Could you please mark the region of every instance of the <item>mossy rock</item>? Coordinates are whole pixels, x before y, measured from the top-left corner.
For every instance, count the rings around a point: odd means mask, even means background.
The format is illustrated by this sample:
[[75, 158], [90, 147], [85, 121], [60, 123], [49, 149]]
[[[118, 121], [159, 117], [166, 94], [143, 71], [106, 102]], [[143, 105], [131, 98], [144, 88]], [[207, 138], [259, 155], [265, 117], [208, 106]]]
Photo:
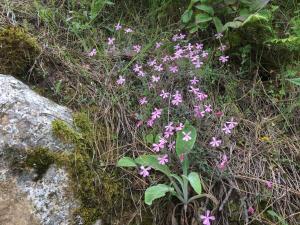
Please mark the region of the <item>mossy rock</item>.
[[4, 74], [8, 74], [18, 76], [24, 76], [34, 63], [35, 60], [41, 51], [39, 46], [37, 40], [28, 33], [22, 28], [18, 27], [8, 27], [0, 30], [0, 73]]

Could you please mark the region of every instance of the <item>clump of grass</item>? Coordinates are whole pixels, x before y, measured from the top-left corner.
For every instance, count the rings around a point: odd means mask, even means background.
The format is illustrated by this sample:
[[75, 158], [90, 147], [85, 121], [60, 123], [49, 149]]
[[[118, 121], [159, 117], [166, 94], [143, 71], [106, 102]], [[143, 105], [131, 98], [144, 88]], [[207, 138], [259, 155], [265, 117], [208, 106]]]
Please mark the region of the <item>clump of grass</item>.
[[23, 77], [33, 64], [35, 60], [38, 56], [40, 54], [41, 50], [36, 39], [23, 29], [19, 27], [8, 27], [0, 29], [0, 73], [6, 74], [10, 74]]

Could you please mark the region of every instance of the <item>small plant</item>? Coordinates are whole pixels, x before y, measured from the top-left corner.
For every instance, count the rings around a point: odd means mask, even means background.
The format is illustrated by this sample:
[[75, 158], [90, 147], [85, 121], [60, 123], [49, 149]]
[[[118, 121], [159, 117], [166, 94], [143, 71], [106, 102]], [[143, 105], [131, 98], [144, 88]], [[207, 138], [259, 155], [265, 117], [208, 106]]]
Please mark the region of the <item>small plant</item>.
[[259, 10], [266, 6], [269, 1], [267, 0], [243, 0], [239, 1], [235, 0], [191, 0], [191, 1], [187, 9], [184, 13], [181, 18], [182, 22], [187, 26], [191, 33], [197, 32], [200, 28], [201, 30], [206, 29], [212, 22], [215, 26], [218, 33], [226, 31], [229, 28], [238, 28], [244, 25], [245, 22]]
[[[170, 183], [168, 184], [158, 184], [147, 188], [145, 192], [145, 202], [147, 205], [151, 205], [153, 201], [159, 198], [163, 197], [169, 192], [174, 196], [178, 198], [184, 206], [184, 210], [186, 211], [189, 203], [199, 198], [210, 196], [208, 195], [202, 194], [202, 187], [200, 179], [199, 174], [195, 172], [189, 172], [189, 167], [190, 163], [189, 161], [188, 154], [194, 146], [196, 139], [197, 134], [196, 129], [187, 122], [186, 122], [183, 129], [177, 133], [176, 146], [176, 153], [181, 162], [182, 170], [182, 174], [178, 174], [172, 173], [170, 169], [166, 164], [168, 160], [167, 156], [165, 155], [159, 158], [155, 155], [142, 155], [135, 159], [128, 157], [123, 157], [118, 161], [117, 166], [122, 167], [135, 167], [140, 166], [141, 170], [140, 174], [145, 177], [149, 175], [148, 171], [152, 168], [163, 173], [169, 179]], [[189, 196], [189, 185], [192, 187], [196, 194], [197, 195]], [[212, 200], [217, 203], [217, 200], [211, 196]]]

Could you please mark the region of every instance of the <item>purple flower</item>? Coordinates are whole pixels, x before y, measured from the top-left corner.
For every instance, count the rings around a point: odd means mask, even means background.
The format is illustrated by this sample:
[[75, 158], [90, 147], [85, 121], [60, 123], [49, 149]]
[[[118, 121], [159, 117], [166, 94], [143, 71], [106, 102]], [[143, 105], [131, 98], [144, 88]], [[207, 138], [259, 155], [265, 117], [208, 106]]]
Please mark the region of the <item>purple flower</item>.
[[154, 76], [154, 75], [150, 78], [152, 78], [152, 82], [154, 83], [159, 81], [160, 79], [160, 77], [158, 76]]
[[199, 81], [200, 80], [196, 79], [196, 77], [193, 77], [192, 81], [191, 79], [190, 81], [192, 85], [196, 85]]
[[145, 177], [149, 176], [150, 173], [149, 172], [151, 169], [151, 167], [146, 167], [146, 169], [143, 165], [142, 167], [141, 165], [139, 174], [144, 177]]
[[151, 118], [151, 120], [150, 118], [147, 122], [147, 126], [152, 127], [154, 123], [155, 120]]
[[109, 36], [108, 41], [108, 45], [114, 45], [115, 38], [110, 38]]
[[197, 93], [197, 98], [201, 101], [202, 101], [208, 97], [205, 93], [201, 92]]
[[154, 60], [150, 60], [146, 63], [150, 66], [152, 66], [156, 65], [157, 61], [156, 63], [156, 59], [152, 59]]
[[217, 166], [221, 171], [223, 171], [227, 165], [228, 163], [228, 159], [226, 155], [227, 154], [223, 154], [221, 161]]
[[174, 73], [178, 72], [178, 67], [176, 66], [170, 66], [169, 68], [170, 72]]
[[225, 134], [230, 134], [231, 132], [231, 128], [225, 124], [223, 128], [222, 129]]
[[172, 131], [165, 131], [164, 133], [164, 137], [167, 138], [168, 138], [174, 135], [174, 132]]
[[203, 48], [203, 44], [199, 43], [196, 43], [196, 46], [195, 46], [197, 50], [202, 50]]
[[145, 76], [145, 72], [141, 70], [138, 72], [138, 77], [144, 77]]
[[122, 27], [123, 26], [119, 23], [118, 22], [115, 26], [115, 30], [117, 31], [121, 29]]
[[163, 63], [164, 62], [168, 62], [170, 60], [170, 56], [166, 55], [162, 58]]
[[219, 61], [223, 63], [227, 62], [229, 58], [229, 56], [225, 56], [223, 55], [219, 57]]
[[155, 47], [156, 49], [160, 48], [163, 44], [162, 42], [156, 42]]
[[163, 71], [163, 67], [161, 63], [160, 65], [156, 65], [154, 66], [154, 70], [159, 72]]
[[204, 105], [205, 109], [205, 112], [209, 113], [212, 112], [212, 106], [210, 105]]
[[273, 182], [271, 181], [266, 181], [266, 186], [268, 189], [272, 189], [273, 185]]
[[219, 147], [220, 146], [222, 141], [217, 139], [216, 137], [212, 137], [212, 141], [210, 143], [211, 146], [214, 147]]
[[125, 31], [125, 33], [132, 33], [134, 31], [130, 28], [126, 28]]
[[176, 128], [173, 126], [173, 122], [171, 122], [166, 126], [165, 127], [166, 131], [172, 131]]
[[181, 123], [176, 127], [176, 131], [181, 131], [184, 127], [183, 123]]
[[222, 33], [218, 33], [216, 34], [215, 35], [216, 39], [219, 39], [223, 37], [223, 34]]
[[157, 109], [156, 107], [152, 113], [151, 112], [152, 117], [150, 118], [155, 119], [160, 118], [162, 111], [162, 109]]
[[190, 135], [191, 135], [191, 132], [185, 133], [186, 132], [182, 132], [184, 136], [182, 140], [186, 141], [190, 141], [192, 139]]
[[198, 95], [199, 91], [199, 88], [195, 88], [192, 86], [190, 86], [190, 88], [189, 92], [193, 92], [191, 93]]
[[169, 161], [168, 159], [168, 155], [166, 154], [162, 156], [159, 156], [158, 158], [159, 164], [164, 165]]
[[209, 221], [214, 221], [215, 219], [215, 217], [210, 215], [210, 211], [208, 210], [207, 210], [205, 215], [201, 215], [200, 217], [203, 221], [203, 224], [205, 225], [209, 225], [212, 223]]
[[141, 46], [139, 45], [135, 45], [134, 44], [133, 49], [136, 53], [139, 53], [141, 49]]
[[164, 99], [169, 97], [170, 93], [169, 92], [165, 92], [163, 89], [160, 94], [160, 98], [161, 97]]
[[171, 141], [168, 145], [168, 149], [171, 151], [175, 149], [175, 143], [176, 143], [174, 140], [172, 143]]
[[249, 207], [247, 211], [249, 216], [251, 216], [255, 213], [255, 209], [253, 207]]
[[88, 53], [88, 56], [91, 57], [95, 56], [97, 52], [97, 50], [95, 48], [91, 50], [92, 51]]
[[124, 76], [119, 76], [119, 79], [115, 82], [119, 85], [123, 85], [125, 82], [125, 78], [122, 77]]
[[133, 70], [135, 72], [139, 72], [142, 68], [142, 66], [138, 64], [135, 64]]
[[233, 121], [235, 120], [232, 118], [231, 119], [231, 120], [226, 122], [226, 123], [230, 129], [233, 129], [238, 123]]
[[178, 106], [181, 102], [182, 104], [182, 97], [180, 93], [178, 92], [180, 91], [176, 91], [176, 92], [173, 96], [173, 98], [171, 102], [173, 103], [171, 104]]
[[199, 118], [203, 118], [205, 115], [205, 111], [201, 111], [201, 110], [200, 106], [194, 106], [194, 111], [195, 117]]
[[204, 59], [205, 58], [208, 56], [208, 52], [207, 51], [203, 51], [201, 55]]
[[219, 48], [218, 49], [218, 50], [223, 51], [226, 49], [226, 45], [221, 44]]
[[141, 97], [143, 98], [139, 99], [139, 103], [140, 105], [144, 105], [148, 103], [148, 102], [146, 97]]

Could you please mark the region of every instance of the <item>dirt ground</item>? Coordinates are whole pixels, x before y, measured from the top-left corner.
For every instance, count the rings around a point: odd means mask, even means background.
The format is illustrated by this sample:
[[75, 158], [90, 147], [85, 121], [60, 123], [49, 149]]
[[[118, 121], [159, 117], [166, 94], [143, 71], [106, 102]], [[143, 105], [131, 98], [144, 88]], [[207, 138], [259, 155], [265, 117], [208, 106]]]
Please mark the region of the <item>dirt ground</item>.
[[32, 208], [29, 202], [24, 195], [17, 190], [15, 184], [14, 180], [9, 180], [7, 181], [0, 181], [0, 225], [40, 225], [34, 217]]

